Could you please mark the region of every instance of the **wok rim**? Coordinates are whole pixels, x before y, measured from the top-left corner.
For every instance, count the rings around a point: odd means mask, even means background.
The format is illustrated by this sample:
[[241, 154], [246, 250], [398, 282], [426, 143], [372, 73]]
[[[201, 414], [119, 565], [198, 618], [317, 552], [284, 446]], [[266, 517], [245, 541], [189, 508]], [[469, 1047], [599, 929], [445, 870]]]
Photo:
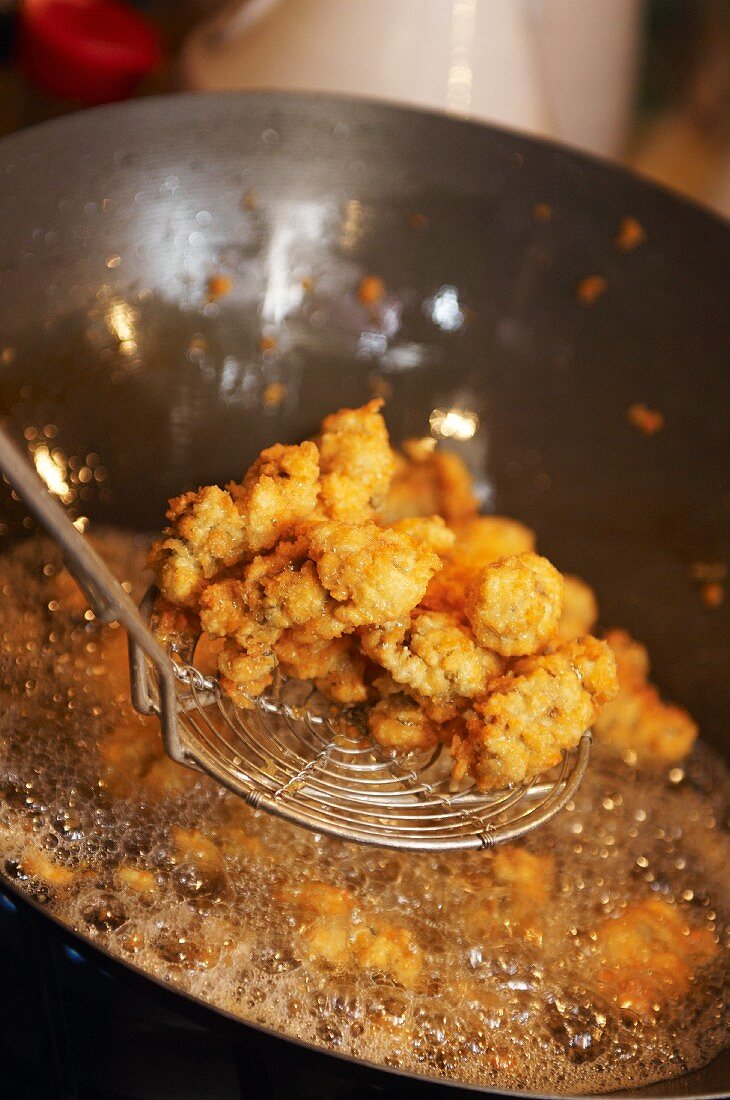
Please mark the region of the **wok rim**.
[[187, 102], [223, 103], [228, 100], [285, 100], [313, 104], [342, 104], [349, 107], [361, 107], [393, 115], [407, 115], [440, 122], [450, 127], [475, 132], [486, 131], [541, 147], [664, 196], [716, 223], [721, 230], [730, 231], [730, 218], [670, 186], [656, 181], [647, 175], [627, 167], [606, 156], [585, 151], [569, 143], [498, 124], [450, 114], [447, 110], [429, 109], [410, 104], [372, 97], [342, 94], [337, 92], [289, 89], [279, 90], [264, 87], [221, 91], [184, 91], [143, 96], [136, 99], [92, 106], [33, 124], [0, 137], [0, 157], [12, 143], [22, 144], [30, 138], [43, 137], [45, 131], [54, 132], [81, 124], [87, 119], [118, 114], [144, 114], [158, 106], [179, 105], [181, 110]]

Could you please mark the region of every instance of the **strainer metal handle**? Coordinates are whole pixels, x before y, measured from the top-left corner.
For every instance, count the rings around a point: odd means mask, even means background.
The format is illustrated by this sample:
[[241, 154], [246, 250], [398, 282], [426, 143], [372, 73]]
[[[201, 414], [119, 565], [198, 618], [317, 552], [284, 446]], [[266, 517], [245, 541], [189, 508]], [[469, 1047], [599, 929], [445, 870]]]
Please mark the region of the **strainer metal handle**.
[[173, 759], [182, 762], [186, 759], [180, 736], [177, 711], [176, 675], [173, 661], [152, 634], [134, 602], [52, 494], [26, 457], [12, 440], [5, 425], [0, 425], [0, 470], [34, 517], [62, 549], [67, 567], [88, 600], [97, 618], [104, 623], [118, 621], [126, 630], [129, 640], [132, 695], [135, 707], [143, 713], [157, 713], [147, 690], [148, 679], [144, 670], [145, 653], [157, 671], [159, 689], [159, 708], [166, 750]]

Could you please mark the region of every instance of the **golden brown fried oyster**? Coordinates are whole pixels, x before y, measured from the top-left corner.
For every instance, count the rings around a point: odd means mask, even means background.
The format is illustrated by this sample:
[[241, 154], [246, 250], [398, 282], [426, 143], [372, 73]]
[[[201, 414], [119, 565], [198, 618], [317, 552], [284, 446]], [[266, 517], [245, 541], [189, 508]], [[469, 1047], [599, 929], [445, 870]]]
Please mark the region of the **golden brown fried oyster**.
[[456, 453], [437, 448], [434, 439], [407, 440], [403, 447], [404, 453], [395, 457], [395, 471], [388, 494], [380, 509], [380, 519], [386, 523], [393, 523], [406, 518], [439, 514], [450, 524], [465, 520], [477, 514], [478, 506], [468, 469]]
[[483, 568], [504, 557], [533, 551], [535, 543], [534, 533], [519, 522], [500, 516], [478, 516], [451, 524], [456, 538], [454, 548], [444, 556], [444, 568], [432, 579], [423, 602], [429, 609], [464, 611], [468, 586]]
[[163, 596], [175, 605], [195, 607], [205, 584], [221, 571], [237, 564], [248, 554], [271, 548], [299, 520], [310, 515], [315, 508], [319, 487], [318, 449], [312, 442], [306, 442], [298, 446], [277, 445], [263, 452], [247, 473], [241, 486], [231, 482], [226, 491], [214, 486], [204, 487], [196, 493], [187, 493], [171, 501], [167, 516], [170, 522], [164, 539], [154, 545], [149, 562], [157, 572], [158, 585]]
[[431, 577], [440, 567], [439, 559], [429, 546], [394, 530], [384, 530], [371, 523], [356, 525], [331, 521], [315, 525], [311, 531], [310, 554], [316, 564], [320, 580], [338, 605], [334, 612], [335, 618], [350, 628], [386, 623], [406, 616], [421, 600]]
[[484, 693], [489, 679], [501, 671], [502, 663], [496, 654], [479, 646], [470, 629], [462, 625], [457, 617], [449, 613], [418, 610], [409, 620], [391, 623], [362, 632], [362, 647], [367, 656], [387, 670], [395, 681], [407, 688], [409, 692], [443, 701], [454, 697], [471, 698]]
[[331, 615], [334, 604], [319, 580], [315, 565], [308, 557], [309, 547], [305, 536], [291, 540], [281, 541], [272, 553], [257, 556], [244, 568], [240, 579], [230, 577], [209, 585], [201, 597], [200, 619], [204, 630], [215, 637], [233, 636], [242, 647], [271, 648], [286, 628], [312, 623], [316, 625], [319, 636], [333, 637], [343, 632]]
[[305, 882], [292, 891], [281, 892], [280, 901], [294, 909], [300, 919], [299, 934], [310, 958], [333, 966], [386, 973], [406, 989], [416, 985], [423, 966], [423, 952], [409, 930], [384, 919], [370, 910], [363, 910], [351, 890], [319, 882]]
[[382, 399], [376, 399], [359, 409], [343, 409], [325, 418], [317, 441], [319, 452], [321, 501], [325, 514], [334, 519], [353, 521], [370, 518], [373, 504], [378, 504], [387, 492], [395, 469], [395, 458], [390, 446], [387, 430], [380, 411], [383, 404]]
[[501, 937], [523, 939], [539, 945], [543, 939], [545, 927], [548, 923], [550, 902], [554, 892], [555, 872], [553, 856], [547, 855], [536, 855], [522, 847], [512, 845], [496, 851], [474, 872], [462, 872], [457, 879], [466, 896], [458, 910], [468, 939], [492, 944]]
[[454, 737], [455, 778], [473, 775], [478, 789], [484, 790], [521, 783], [559, 763], [563, 752], [577, 745], [583, 733], [592, 726], [601, 707], [616, 694], [617, 688], [614, 657], [607, 644], [588, 637], [579, 641], [560, 645], [553, 654], [523, 658], [515, 662], [509, 673], [490, 682], [484, 699], [477, 702], [466, 718], [467, 737]]
[[246, 551], [255, 553], [272, 548], [280, 537], [288, 534], [296, 523], [310, 516], [315, 507], [319, 490], [319, 454], [314, 443], [307, 441], [297, 446], [286, 446], [279, 444], [264, 450], [249, 470], [240, 486], [232, 484], [228, 487], [238, 509], [245, 518], [246, 538]]
[[563, 578], [547, 559], [531, 552], [515, 556], [504, 557], [480, 570], [467, 589], [466, 612], [479, 644], [504, 656], [523, 656], [538, 652], [556, 633], [563, 607], [564, 587]]
[[431, 547], [438, 555], [443, 556], [453, 549], [456, 538], [454, 531], [447, 526], [445, 521], [439, 514], [429, 516], [404, 518], [390, 525], [392, 530], [409, 536], [418, 542], [424, 543]]
[[240, 560], [245, 552], [244, 519], [236, 507], [229, 493], [214, 485], [200, 489], [197, 493], [190, 492], [171, 500], [167, 515], [170, 522], [166, 537], [153, 546], [150, 557], [150, 566], [156, 570], [158, 585], [163, 596], [174, 605], [195, 607], [203, 587], [219, 570]]
[[368, 727], [375, 740], [383, 747], [403, 752], [433, 748], [439, 741], [437, 725], [428, 718], [421, 706], [406, 694], [397, 693], [386, 696], [373, 706], [368, 716]]
[[615, 656], [618, 673], [619, 691], [615, 699], [606, 706], [595, 722], [595, 732], [599, 742], [641, 764], [665, 765], [678, 762], [691, 750], [698, 733], [697, 725], [683, 708], [663, 702], [656, 688], [648, 681], [649, 659], [645, 648], [624, 631], [612, 630], [605, 637]]
[[566, 573], [563, 577], [564, 585], [564, 597], [563, 608], [557, 631], [557, 642], [571, 641], [591, 633], [598, 617], [598, 609], [595, 593], [581, 578]]
[[457, 779], [469, 773], [481, 789], [519, 781], [558, 762], [562, 750], [574, 746], [611, 690], [597, 687], [598, 670], [612, 661], [609, 649], [590, 638], [535, 656], [560, 639], [564, 593], [563, 578], [546, 559], [534, 553], [534, 533], [516, 521], [497, 516], [479, 517], [467, 469], [459, 458], [424, 440], [406, 445], [407, 458], [393, 456], [378, 400], [358, 409], [343, 409], [326, 418], [316, 442], [267, 448], [237, 486], [205, 488], [171, 502], [170, 527], [152, 554], [163, 596], [158, 607], [159, 630], [169, 639], [195, 632], [198, 620], [208, 661], [216, 664], [222, 686], [241, 707], [272, 684], [278, 666], [286, 677], [311, 680], [322, 694], [344, 705], [371, 702], [370, 731], [382, 745], [404, 751], [433, 747], [437, 740], [452, 742]]
[[368, 690], [365, 678], [366, 663], [351, 636], [328, 639], [312, 636], [305, 627], [286, 630], [274, 647], [277, 660], [284, 676], [305, 680], [311, 680], [322, 694], [338, 703], [350, 705], [365, 702], [368, 696]]
[[652, 897], [629, 906], [619, 917], [606, 919], [595, 931], [595, 955], [589, 963], [598, 990], [616, 1001], [619, 1007], [650, 1018], [666, 1004], [676, 1002], [688, 992], [696, 970], [713, 959], [719, 949], [709, 929], [693, 929], [679, 908], [662, 898]]
[[271, 683], [277, 661], [274, 648], [285, 631], [294, 627], [307, 627], [312, 638], [331, 639], [341, 634], [344, 628], [333, 616], [334, 603], [318, 579], [315, 565], [308, 557], [308, 540], [303, 536], [281, 541], [270, 554], [257, 556], [244, 569], [241, 579], [230, 577], [209, 585], [200, 596], [200, 620], [205, 634], [227, 640], [219, 659], [219, 667], [229, 690], [235, 685], [235, 694], [240, 699], [241, 694], [258, 695]]

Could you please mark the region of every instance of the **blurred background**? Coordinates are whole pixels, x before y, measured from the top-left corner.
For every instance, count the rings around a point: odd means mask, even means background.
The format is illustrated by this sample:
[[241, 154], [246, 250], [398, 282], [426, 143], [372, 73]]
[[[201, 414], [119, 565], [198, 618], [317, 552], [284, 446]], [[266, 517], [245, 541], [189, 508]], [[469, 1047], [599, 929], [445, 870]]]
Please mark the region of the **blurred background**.
[[618, 161], [730, 216], [730, 0], [477, 0], [97, 0], [0, 0], [0, 134], [88, 105], [158, 92], [268, 87], [338, 91], [420, 105], [541, 134]]

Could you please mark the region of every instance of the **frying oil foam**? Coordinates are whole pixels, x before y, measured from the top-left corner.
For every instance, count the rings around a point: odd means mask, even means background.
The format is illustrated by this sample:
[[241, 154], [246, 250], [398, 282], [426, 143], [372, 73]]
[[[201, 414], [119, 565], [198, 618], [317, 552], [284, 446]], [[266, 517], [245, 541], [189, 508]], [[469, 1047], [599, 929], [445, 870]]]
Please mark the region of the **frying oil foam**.
[[[586, 1093], [636, 1086], [701, 1066], [727, 1044], [728, 939], [730, 840], [727, 811], [730, 783], [725, 765], [702, 743], [683, 767], [648, 776], [596, 752], [575, 803], [528, 841], [530, 851], [553, 856], [556, 882], [539, 936], [517, 935], [507, 916], [488, 939], [470, 932], [461, 919], [458, 884], [485, 867], [483, 854], [413, 855], [366, 849], [307, 833], [249, 809], [203, 776], [183, 793], [160, 797], [132, 782], [111, 783], [98, 749], [121, 722], [130, 726], [129, 771], [133, 775], [141, 751], [159, 755], [159, 735], [133, 714], [126, 692], [122, 631], [94, 623], [48, 542], [30, 540], [0, 560], [0, 586], [4, 605], [1, 665], [0, 833], [5, 873], [72, 927], [126, 960], [248, 1021], [377, 1063], [495, 1087]], [[656, 896], [678, 905], [692, 927], [709, 929], [719, 948], [678, 1004], [642, 1019], [599, 990], [589, 976], [596, 926], [638, 900]], [[308, 960], [293, 892], [311, 879], [349, 888], [362, 912], [408, 930], [423, 951], [424, 967], [415, 989], [404, 989], [389, 975]], [[211, 860], [186, 861], [176, 846], [176, 828], [207, 833], [233, 821], [248, 839]], [[145, 553], [139, 540], [106, 531], [98, 543], [120, 579], [134, 581], [137, 595]]]

